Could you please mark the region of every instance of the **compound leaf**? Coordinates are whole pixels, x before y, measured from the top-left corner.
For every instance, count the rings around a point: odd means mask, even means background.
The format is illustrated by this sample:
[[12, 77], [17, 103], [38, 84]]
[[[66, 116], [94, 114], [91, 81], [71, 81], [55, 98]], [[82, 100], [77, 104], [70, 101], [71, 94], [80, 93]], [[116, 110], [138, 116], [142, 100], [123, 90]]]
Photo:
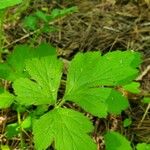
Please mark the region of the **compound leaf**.
[[48, 146], [54, 142], [55, 144], [55, 149], [60, 150], [84, 150], [88, 149], [93, 150], [97, 150], [96, 145], [92, 140], [88, 134], [88, 133], [92, 132], [93, 128], [93, 127], [90, 121], [84, 116], [80, 113], [73, 110], [62, 108], [57, 108], [53, 110], [44, 115], [38, 120], [36, 120], [33, 124], [33, 133], [34, 137], [35, 147], [38, 150], [42, 150], [48, 148]]
[[27, 78], [21, 78], [15, 81], [13, 85], [15, 92], [17, 96], [17, 100], [20, 104], [25, 105], [30, 105], [35, 104], [33, 105], [49, 104], [53, 104], [56, 102], [57, 96], [57, 91], [59, 87], [62, 71], [62, 62], [58, 60], [55, 56], [49, 56], [45, 57], [39, 58], [34, 58], [26, 62], [26, 69], [31, 77], [32, 80], [31, 80]]
[[130, 142], [123, 136], [119, 133], [112, 131], [111, 131], [107, 133], [106, 134], [104, 137], [105, 142], [106, 146], [106, 150], [132, 150], [131, 145], [130, 147]]
[[[88, 52], [84, 54], [79, 53], [75, 57], [71, 62], [70, 65], [67, 78], [66, 90], [64, 98], [66, 100], [72, 101], [78, 104], [87, 111], [88, 111], [94, 115], [103, 117], [107, 115], [107, 111], [115, 114], [119, 114], [123, 110], [128, 107], [128, 102], [126, 98], [124, 98], [122, 94], [114, 90], [110, 90], [111, 87], [123, 85], [129, 83], [136, 77], [138, 72], [136, 68], [140, 62], [140, 57], [139, 53], [128, 51], [124, 52], [116, 51], [117, 52], [112, 52], [105, 55], [101, 56], [99, 52]], [[103, 93], [105, 90], [101, 89], [106, 87], [110, 87], [107, 92]], [[98, 103], [99, 100], [99, 105]]]

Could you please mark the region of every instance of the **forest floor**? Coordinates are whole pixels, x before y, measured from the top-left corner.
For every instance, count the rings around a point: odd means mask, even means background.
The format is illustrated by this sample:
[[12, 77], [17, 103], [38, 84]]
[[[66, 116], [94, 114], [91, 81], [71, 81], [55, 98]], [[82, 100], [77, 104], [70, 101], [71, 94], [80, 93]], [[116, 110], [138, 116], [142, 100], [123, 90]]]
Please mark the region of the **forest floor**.
[[[93, 137], [99, 146], [99, 150], [103, 149], [104, 143], [102, 135], [106, 130], [111, 129], [119, 131], [127, 137], [134, 143], [143, 142], [150, 142], [150, 114], [148, 111], [143, 121], [142, 119], [145, 113], [148, 106], [146, 104], [142, 104], [141, 100], [145, 94], [150, 95], [150, 5], [141, 0], [137, 2], [135, 1], [111, 1], [107, 0], [103, 1], [97, 0], [79, 0], [65, 1], [59, 2], [46, 0], [42, 2], [32, 2], [28, 8], [24, 11], [21, 14], [15, 21], [13, 20], [8, 21], [5, 25], [5, 32], [7, 40], [7, 43], [5, 43], [5, 48], [11, 51], [16, 44], [30, 43], [30, 40], [35, 36], [27, 32], [26, 31], [21, 24], [21, 22], [25, 16], [30, 15], [34, 10], [47, 8], [50, 10], [53, 8], [63, 8], [71, 6], [78, 6], [78, 12], [74, 13], [63, 18], [54, 24], [61, 30], [57, 32], [45, 34], [40, 35], [37, 40], [37, 44], [45, 41], [52, 44], [57, 47], [59, 56], [68, 61], [77, 53], [79, 52], [96, 51], [94, 50], [100, 51], [104, 54], [110, 51], [120, 50], [124, 51], [129, 49], [141, 52], [143, 57], [142, 60], [142, 64], [140, 67], [140, 73], [137, 79], [141, 84], [141, 94], [135, 94], [127, 93], [131, 105], [130, 109], [126, 110], [121, 116], [109, 116], [105, 119], [99, 119], [94, 116], [93, 121], [96, 127], [94, 132]], [[7, 120], [1, 129], [2, 130], [5, 125], [12, 122], [16, 119], [16, 116], [13, 116], [9, 110], [3, 111], [3, 115], [7, 116]], [[123, 119], [127, 117], [132, 119], [132, 123], [130, 127], [126, 128], [123, 127]], [[16, 140], [12, 142], [12, 146], [15, 150], [15, 146], [19, 142]], [[4, 137], [3, 142], [6, 143], [8, 142]], [[14, 9], [10, 11], [15, 11]], [[1, 133], [4, 131], [0, 131]]]

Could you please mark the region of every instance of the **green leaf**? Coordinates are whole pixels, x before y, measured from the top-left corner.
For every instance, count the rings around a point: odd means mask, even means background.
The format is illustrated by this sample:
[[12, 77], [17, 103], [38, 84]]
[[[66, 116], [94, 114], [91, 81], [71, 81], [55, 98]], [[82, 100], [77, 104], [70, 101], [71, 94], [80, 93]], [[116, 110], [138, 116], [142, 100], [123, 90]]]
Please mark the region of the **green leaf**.
[[79, 105], [80, 106], [85, 110], [96, 116], [102, 117], [106, 117], [107, 115], [108, 107], [106, 103], [105, 104], [105, 99], [107, 99], [108, 98], [111, 91], [111, 89], [107, 89], [109, 90], [103, 88], [101, 89], [96, 88], [98, 89], [90, 88], [84, 88], [80, 90], [75, 93], [73, 93], [73, 94], [69, 96], [69, 95], [64, 98], [67, 100], [72, 101]]
[[106, 150], [132, 150], [131, 145], [130, 147], [130, 142], [123, 136], [119, 133], [112, 131], [108, 132], [107, 133], [104, 137], [106, 148]]
[[58, 31], [58, 28], [54, 27], [55, 26], [51, 26], [47, 24], [45, 25], [44, 25], [41, 31], [44, 33], [49, 33]]
[[16, 46], [16, 47], [13, 52], [8, 58], [6, 62], [7, 63], [0, 64], [0, 77], [7, 80], [13, 81], [18, 78], [21, 77], [25, 77], [26, 75], [24, 71], [25, 63], [25, 61], [26, 59], [31, 57], [30, 54], [30, 48], [28, 46], [24, 45], [19, 45], [21, 46]]
[[15, 92], [17, 96], [17, 101], [22, 105], [30, 105], [34, 104], [35, 105], [50, 104], [54, 104], [56, 101], [57, 97], [57, 93], [60, 83], [61, 76], [62, 72], [62, 62], [55, 57], [57, 56], [46, 56], [48, 57], [38, 58], [34, 58], [26, 62], [26, 69], [31, 77], [32, 80], [25, 78], [21, 78], [15, 81], [13, 85]]
[[37, 29], [39, 27], [37, 26], [38, 20], [35, 16], [31, 15], [26, 17], [25, 18], [23, 21], [23, 26], [28, 29], [30, 30], [34, 30], [33, 31]]
[[30, 115], [26, 117], [21, 123], [21, 127], [24, 129], [29, 129], [31, 126], [32, 121], [31, 123], [31, 121], [32, 119]]
[[56, 57], [57, 56], [56, 52], [56, 48], [51, 45], [46, 43], [44, 43], [40, 44], [37, 48], [35, 48], [33, 56], [36, 58], [41, 58], [47, 56], [55, 56]]
[[7, 138], [9, 138], [10, 139], [19, 134], [19, 127], [18, 123], [13, 123], [8, 125], [7, 125], [6, 129], [6, 133], [5, 133]]
[[[80, 53], [76, 55], [74, 59], [71, 61], [69, 69], [67, 78], [66, 89], [64, 99], [67, 100], [75, 102], [87, 111], [95, 115], [103, 117], [107, 115], [106, 111], [108, 110], [108, 112], [115, 114], [119, 114], [123, 110], [127, 108], [129, 104], [128, 103], [127, 99], [120, 93], [114, 90], [109, 90], [108, 88], [108, 92], [103, 94], [103, 92], [98, 92], [98, 88], [110, 87], [122, 85], [129, 83], [136, 77], [138, 72], [137, 69], [136, 69], [140, 62], [140, 57], [139, 53], [137, 53], [129, 51], [124, 52], [116, 51], [117, 52], [112, 52], [107, 54], [103, 56], [101, 56], [99, 52], [88, 52], [84, 54]], [[95, 104], [97, 107], [97, 109], [95, 109]], [[98, 102], [99, 100], [99, 104], [98, 106]], [[104, 97], [101, 96], [104, 95]]]
[[8, 7], [15, 6], [13, 5], [19, 4], [23, 1], [21, 0], [1, 0], [0, 3], [0, 9], [4, 9]]
[[143, 143], [139, 143], [138, 145], [137, 143], [136, 150], [150, 150], [150, 144]]
[[145, 98], [141, 101], [144, 103], [150, 103], [150, 97], [143, 97]]
[[41, 58], [45, 56], [52, 56], [56, 55], [56, 48], [48, 44], [44, 43], [43, 43], [38, 46], [38, 47], [34, 49], [26, 45], [20, 45], [16, 47], [11, 55], [10, 55], [5, 63], [1, 63], [0, 66], [0, 78], [7, 80], [13, 81], [21, 77], [27, 77], [28, 75], [25, 70], [25, 63], [28, 59], [35, 58]]
[[132, 123], [132, 122], [131, 118], [126, 118], [123, 122], [123, 127], [129, 127]]
[[111, 52], [103, 56], [101, 56], [99, 52], [88, 52], [84, 54], [80, 53], [79, 52], [71, 62], [68, 75], [67, 84], [67, 93], [83, 87], [84, 86], [92, 87], [93, 86], [110, 86], [121, 85], [129, 83], [138, 75], [138, 71], [136, 68], [139, 64], [140, 63], [139, 58], [139, 53], [132, 52], [128, 51], [123, 52], [119, 51], [114, 51], [116, 52]]
[[46, 18], [50, 21], [51, 21], [55, 19], [59, 18], [72, 13], [75, 12], [79, 11], [78, 10], [76, 6], [73, 6], [73, 7], [62, 9], [57, 9], [57, 8], [52, 10], [51, 15], [48, 17]]
[[0, 149], [1, 147], [1, 150], [10, 150], [10, 149], [8, 145], [1, 145]]
[[48, 22], [47, 18], [47, 14], [39, 10], [35, 12], [35, 16], [39, 18], [37, 19], [39, 19], [47, 23]]
[[80, 113], [69, 109], [57, 108], [49, 112], [44, 115], [38, 120], [33, 124], [33, 133], [34, 137], [35, 149], [40, 150], [42, 150], [48, 148], [48, 146], [54, 142], [55, 144], [55, 149], [60, 150], [84, 150], [88, 149], [93, 150], [97, 150], [96, 145], [93, 141], [88, 134], [88, 133], [92, 132], [93, 128], [93, 127], [90, 121], [84, 116]]
[[129, 104], [127, 99], [119, 92], [114, 90], [112, 90], [109, 96], [106, 100], [107, 106], [108, 104], [108, 112], [113, 114], [118, 115], [124, 110], [128, 108]]
[[0, 109], [2, 109], [10, 107], [10, 106], [13, 102], [15, 98], [13, 95], [6, 91], [2, 92], [4, 93], [0, 93]]
[[139, 94], [140, 92], [140, 88], [139, 90], [140, 85], [141, 84], [137, 82], [133, 82], [131, 83], [124, 86], [123, 85], [123, 89], [130, 92], [135, 94]]

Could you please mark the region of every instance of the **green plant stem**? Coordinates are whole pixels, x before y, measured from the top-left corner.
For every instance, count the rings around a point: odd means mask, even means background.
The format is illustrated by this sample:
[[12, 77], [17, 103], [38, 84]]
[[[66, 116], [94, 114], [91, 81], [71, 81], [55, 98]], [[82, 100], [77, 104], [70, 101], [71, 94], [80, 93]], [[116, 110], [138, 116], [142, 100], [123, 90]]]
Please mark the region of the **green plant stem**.
[[60, 101], [61, 102], [57, 104], [56, 107], [57, 108], [61, 107], [65, 102], [65, 99], [63, 99]]
[[23, 132], [21, 125], [21, 115], [19, 111], [17, 113], [18, 123], [20, 127], [19, 129], [20, 131], [20, 141], [21, 143], [20, 144], [21, 150], [25, 149], [24, 148], [25, 143], [24, 145], [23, 133], [22, 130]]

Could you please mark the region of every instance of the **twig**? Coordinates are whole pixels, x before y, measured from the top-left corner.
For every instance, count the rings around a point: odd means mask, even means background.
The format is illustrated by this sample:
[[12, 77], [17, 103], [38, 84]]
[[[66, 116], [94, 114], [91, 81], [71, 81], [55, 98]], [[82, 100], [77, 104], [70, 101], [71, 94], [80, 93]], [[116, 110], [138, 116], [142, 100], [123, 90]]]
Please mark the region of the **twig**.
[[139, 124], [138, 124], [137, 128], [139, 128], [142, 124], [150, 108], [150, 103], [149, 103], [143, 116]]
[[137, 77], [136, 81], [138, 81], [142, 80], [142, 79], [150, 70], [150, 66], [149, 64], [139, 77]]
[[36, 30], [34, 31], [29, 33], [25, 35], [18, 39], [17, 39], [10, 43], [4, 46], [4, 48], [7, 48], [12, 45], [17, 43], [18, 42], [23, 40], [34, 34], [40, 30]]

